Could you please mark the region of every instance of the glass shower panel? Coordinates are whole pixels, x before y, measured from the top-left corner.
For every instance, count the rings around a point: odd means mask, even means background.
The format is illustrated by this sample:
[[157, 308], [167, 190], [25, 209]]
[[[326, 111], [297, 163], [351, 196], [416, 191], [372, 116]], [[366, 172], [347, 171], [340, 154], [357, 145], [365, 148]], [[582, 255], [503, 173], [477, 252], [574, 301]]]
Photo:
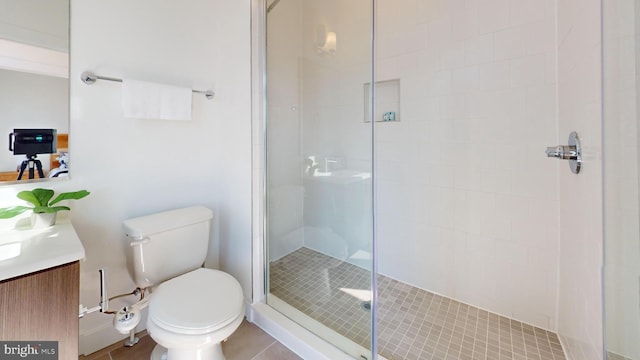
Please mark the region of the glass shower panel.
[[605, 206], [605, 265], [604, 280], [605, 302], [605, 346], [608, 359], [640, 359], [640, 291], [640, 218], [638, 168], [638, 99], [639, 31], [640, 2], [633, 0], [605, 0], [603, 4], [604, 98], [604, 160], [606, 171], [604, 176]]
[[267, 303], [306, 328], [356, 358], [371, 358], [372, 232], [372, 122], [365, 122], [368, 93], [364, 96], [366, 85], [371, 83], [372, 71], [372, 5], [370, 0], [269, 0], [267, 4], [267, 44], [266, 48], [267, 74], [266, 166], [267, 200]]

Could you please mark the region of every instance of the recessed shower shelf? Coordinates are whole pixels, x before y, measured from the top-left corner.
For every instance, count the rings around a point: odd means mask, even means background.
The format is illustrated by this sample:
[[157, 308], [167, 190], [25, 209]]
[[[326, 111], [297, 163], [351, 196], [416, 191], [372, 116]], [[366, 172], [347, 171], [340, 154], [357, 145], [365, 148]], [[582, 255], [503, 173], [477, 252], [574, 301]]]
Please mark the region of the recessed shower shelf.
[[[375, 82], [374, 93], [375, 98], [374, 121], [377, 122], [396, 122], [400, 121], [400, 79], [391, 79], [389, 80]], [[364, 122], [371, 122], [370, 111], [370, 93], [371, 83], [364, 83], [364, 103], [365, 107], [364, 112]]]

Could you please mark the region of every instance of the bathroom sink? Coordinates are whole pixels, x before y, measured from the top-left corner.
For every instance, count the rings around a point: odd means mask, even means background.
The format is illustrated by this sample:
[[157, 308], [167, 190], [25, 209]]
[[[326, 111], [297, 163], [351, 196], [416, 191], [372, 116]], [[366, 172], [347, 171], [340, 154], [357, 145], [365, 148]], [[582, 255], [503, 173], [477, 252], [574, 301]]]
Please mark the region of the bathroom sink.
[[349, 169], [341, 169], [337, 170], [325, 172], [317, 171], [312, 175], [305, 177], [310, 180], [329, 183], [336, 184], [347, 184], [365, 180], [370, 178], [371, 176], [370, 172], [365, 172]]
[[54, 226], [42, 229], [33, 229], [21, 227], [14, 229], [0, 231], [0, 281], [64, 264], [84, 258], [84, 249], [71, 224], [68, 220], [62, 219]]
[[22, 243], [20, 241], [4, 242], [0, 246], [0, 261], [1, 261], [19, 256], [21, 252], [21, 247]]
[[33, 245], [52, 237], [56, 236], [57, 232], [52, 230], [54, 228], [48, 228], [46, 229], [18, 229], [0, 232], [0, 261], [10, 259], [18, 256], [25, 250]]

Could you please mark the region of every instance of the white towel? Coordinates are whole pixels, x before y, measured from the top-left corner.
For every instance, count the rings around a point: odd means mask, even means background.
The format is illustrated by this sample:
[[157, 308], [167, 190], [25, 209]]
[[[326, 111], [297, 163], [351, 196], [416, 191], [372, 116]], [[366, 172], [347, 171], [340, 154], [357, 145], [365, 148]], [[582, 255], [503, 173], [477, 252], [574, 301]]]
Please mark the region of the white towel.
[[134, 80], [123, 80], [122, 91], [122, 104], [125, 118], [150, 119], [173, 120], [191, 120], [192, 94], [192, 89]]

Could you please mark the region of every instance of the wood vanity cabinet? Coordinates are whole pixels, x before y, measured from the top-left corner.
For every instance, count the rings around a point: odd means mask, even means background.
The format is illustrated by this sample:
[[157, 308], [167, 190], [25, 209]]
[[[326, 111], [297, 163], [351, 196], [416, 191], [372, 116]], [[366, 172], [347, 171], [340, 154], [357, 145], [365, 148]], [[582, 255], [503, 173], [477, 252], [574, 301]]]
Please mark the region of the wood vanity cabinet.
[[6, 280], [0, 281], [0, 340], [25, 340], [58, 341], [59, 360], [78, 360], [78, 352], [79, 324], [78, 318], [79, 300], [79, 261], [74, 261], [66, 264]]
[[[6, 172], [0, 172], [0, 181], [17, 181], [17, 176], [18, 178], [19, 172], [17, 171], [10, 171]], [[28, 180], [28, 176], [25, 177], [23, 174], [23, 179], [21, 180]]]

